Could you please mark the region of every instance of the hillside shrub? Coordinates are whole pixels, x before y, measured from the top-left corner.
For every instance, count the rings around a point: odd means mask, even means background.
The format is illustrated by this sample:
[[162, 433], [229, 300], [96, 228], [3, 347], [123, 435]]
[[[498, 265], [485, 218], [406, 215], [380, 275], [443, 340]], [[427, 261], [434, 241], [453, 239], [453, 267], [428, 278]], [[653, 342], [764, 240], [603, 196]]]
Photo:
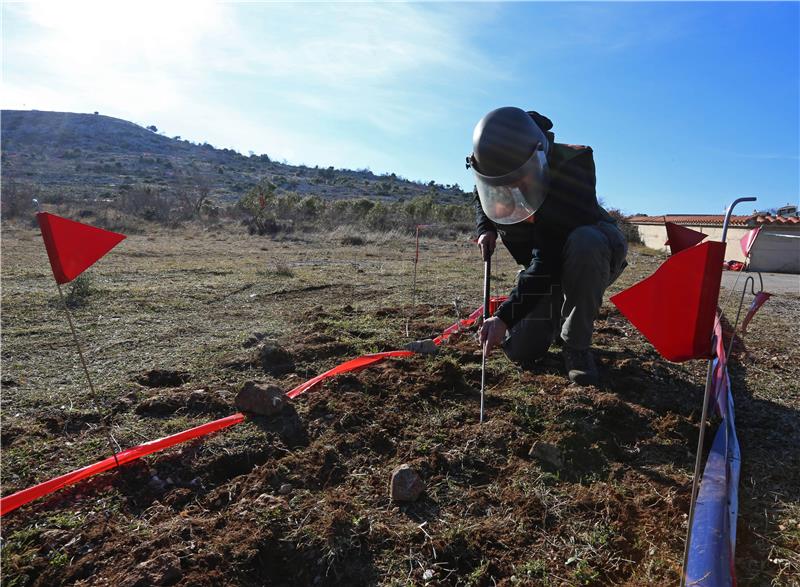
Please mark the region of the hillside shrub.
[[628, 221], [629, 216], [626, 216], [621, 210], [614, 208], [608, 208], [607, 211], [617, 222], [619, 228], [629, 243], [636, 244], [643, 244], [637, 227]]
[[356, 227], [362, 230], [381, 231], [396, 229], [409, 233], [413, 232], [417, 224], [430, 224], [429, 234], [448, 238], [459, 232], [468, 232], [474, 229], [472, 206], [467, 204], [438, 204], [432, 195], [419, 196], [405, 201], [384, 202], [363, 198], [324, 200], [317, 196], [302, 196], [294, 192], [277, 193], [277, 186], [269, 181], [264, 181], [244, 194], [235, 207], [243, 216], [243, 222], [251, 234], [271, 234], [294, 230], [310, 231], [319, 230], [333, 231], [338, 227]]
[[0, 211], [4, 220], [23, 216], [32, 215], [34, 211], [33, 199], [36, 198], [41, 201], [41, 195], [39, 187], [34, 184], [7, 180], [2, 183], [2, 189], [0, 189]]
[[90, 273], [82, 273], [70, 283], [70, 287], [65, 298], [66, 305], [71, 308], [86, 306], [93, 290], [92, 279]]

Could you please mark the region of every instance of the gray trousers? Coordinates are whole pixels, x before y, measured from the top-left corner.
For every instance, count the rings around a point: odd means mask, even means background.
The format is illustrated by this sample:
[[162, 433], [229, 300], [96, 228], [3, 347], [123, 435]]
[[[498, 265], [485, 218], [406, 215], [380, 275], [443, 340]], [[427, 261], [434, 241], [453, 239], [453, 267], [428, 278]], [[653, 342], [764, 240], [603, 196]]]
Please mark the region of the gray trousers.
[[626, 266], [627, 243], [623, 234], [613, 223], [601, 222], [594, 225], [588, 225], [577, 228], [568, 237], [562, 255], [562, 267], [560, 283], [553, 286], [549, 295], [526, 317], [509, 330], [502, 346], [509, 359], [524, 366], [532, 363], [544, 356], [559, 334], [566, 346], [578, 350], [588, 349], [591, 344], [594, 321], [598, 314], [606, 288], [617, 279]]

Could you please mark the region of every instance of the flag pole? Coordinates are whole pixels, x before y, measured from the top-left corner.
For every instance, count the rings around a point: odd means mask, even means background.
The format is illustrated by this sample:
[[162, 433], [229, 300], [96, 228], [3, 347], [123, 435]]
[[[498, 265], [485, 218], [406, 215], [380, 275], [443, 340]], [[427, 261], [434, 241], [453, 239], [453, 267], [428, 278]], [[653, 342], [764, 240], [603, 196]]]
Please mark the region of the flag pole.
[[[75, 345], [78, 351], [79, 356], [86, 378], [88, 382], [92, 398], [98, 413], [101, 413], [100, 403], [88, 370], [77, 334], [60, 284], [57, 283], [58, 292], [65, 311]], [[108, 422], [104, 423], [116, 465], [119, 466], [117, 458], [116, 441], [113, 437]], [[101, 414], [101, 421], [103, 420]]]
[[127, 236], [43, 212], [38, 200], [32, 199], [37, 211], [36, 215], [60, 297], [89, 387], [92, 400], [101, 420], [101, 425], [105, 428], [116, 465], [120, 466], [117, 455], [119, 446], [113, 436], [110, 424], [102, 415], [99, 398], [94, 387], [61, 285], [74, 279]]
[[[680, 587], [685, 587], [688, 561], [697, 494], [699, 489], [702, 459], [707, 416], [711, 393], [714, 361], [713, 356], [714, 338], [712, 334], [712, 356], [709, 360], [700, 424], [700, 428], [693, 479], [687, 530], [681, 576]], [[738, 203], [758, 200], [754, 197], [744, 197], [734, 200], [726, 210], [721, 238], [721, 243], [726, 243], [727, 232], [731, 216], [734, 208]]]
[[417, 273], [417, 269], [419, 257], [419, 239], [420, 227], [418, 224], [416, 227], [416, 238], [415, 251], [414, 270], [413, 274], [412, 297], [412, 311], [415, 307], [416, 301], [416, 291]]

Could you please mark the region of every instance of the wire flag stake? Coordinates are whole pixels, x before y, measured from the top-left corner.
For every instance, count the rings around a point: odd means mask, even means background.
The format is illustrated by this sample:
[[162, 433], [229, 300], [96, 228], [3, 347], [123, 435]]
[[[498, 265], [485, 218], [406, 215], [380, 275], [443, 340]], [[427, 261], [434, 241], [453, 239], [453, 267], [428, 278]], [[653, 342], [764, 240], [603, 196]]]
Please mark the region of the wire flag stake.
[[[490, 314], [490, 287], [491, 265], [491, 255], [484, 261], [483, 310], [483, 319], [484, 325]], [[481, 390], [480, 391], [480, 408], [479, 423], [483, 424], [484, 418], [484, 406], [486, 379], [487, 342], [485, 341], [482, 346]]]
[[[712, 354], [709, 361], [704, 395], [694, 473], [692, 487], [687, 531], [681, 575], [680, 586], [685, 587], [686, 585], [690, 548], [698, 491], [700, 482], [702, 459], [704, 448], [706, 421], [708, 414], [708, 409], [712, 392], [712, 384], [714, 365], [713, 349], [717, 346], [716, 336], [711, 337]], [[727, 209], [724, 221], [721, 242], [726, 243], [727, 232], [733, 208], [740, 202], [756, 201], [756, 197], [743, 197], [735, 200]]]

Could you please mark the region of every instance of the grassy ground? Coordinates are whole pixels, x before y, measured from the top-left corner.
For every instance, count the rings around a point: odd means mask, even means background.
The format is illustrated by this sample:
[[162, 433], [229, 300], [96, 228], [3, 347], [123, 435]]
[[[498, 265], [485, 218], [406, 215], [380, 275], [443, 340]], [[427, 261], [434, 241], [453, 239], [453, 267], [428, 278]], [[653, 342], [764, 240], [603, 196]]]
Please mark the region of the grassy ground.
[[[667, 364], [608, 303], [595, 329], [603, 389], [569, 387], [555, 350], [536, 373], [522, 373], [497, 355], [490, 360], [490, 419], [482, 428], [476, 425], [481, 356], [471, 336], [462, 336], [436, 357], [397, 361], [332, 381], [298, 399], [286, 413], [268, 422], [257, 418], [213, 437], [157, 455], [13, 512], [3, 519], [3, 572], [5, 584], [424, 584], [675, 584], [679, 572], [705, 367], [702, 363]], [[417, 282], [417, 307], [411, 311], [413, 238], [391, 234], [362, 235], [364, 244], [345, 232], [272, 239], [242, 235], [235, 229], [200, 229], [132, 235], [90, 270], [90, 291], [77, 297], [73, 312], [104, 415], [111, 414], [113, 439], [124, 448], [235, 412], [232, 399], [242, 382], [254, 379], [289, 388], [346, 359], [367, 352], [398, 348], [411, 339], [431, 336], [480, 304], [482, 265], [470, 239], [423, 240]], [[38, 231], [6, 225], [2, 240], [2, 479], [4, 495], [108, 456], [111, 448], [81, 371]], [[743, 458], [737, 562], [739, 585], [797, 585], [800, 570], [800, 483], [797, 321], [800, 299], [789, 295], [771, 299], [752, 323], [745, 347], [737, 345], [731, 370]], [[429, 488], [419, 504], [397, 507], [387, 499], [386, 484], [393, 466], [414, 462]], [[608, 296], [651, 273], [663, 258], [639, 248], [629, 255], [630, 267]], [[510, 289], [516, 268], [504, 251], [495, 257], [495, 293]], [[558, 445], [564, 463], [554, 467], [527, 453], [535, 441]], [[265, 350], [278, 346], [292, 362], [287, 369], [271, 369]], [[735, 317], [734, 297], [723, 294], [728, 314]]]

